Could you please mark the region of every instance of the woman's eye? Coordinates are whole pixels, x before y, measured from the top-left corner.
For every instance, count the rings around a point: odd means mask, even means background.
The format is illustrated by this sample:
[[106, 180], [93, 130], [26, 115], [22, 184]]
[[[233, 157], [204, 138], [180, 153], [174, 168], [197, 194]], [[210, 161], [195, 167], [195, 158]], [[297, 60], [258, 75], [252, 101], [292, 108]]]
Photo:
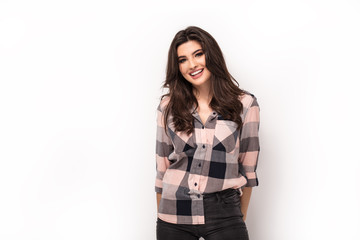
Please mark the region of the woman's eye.
[[203, 54], [201, 51], [199, 54], [198, 52], [195, 56], [199, 57], [200, 56], [204, 55]]
[[186, 61], [186, 59], [181, 59], [180, 58], [179, 63], [182, 63]]

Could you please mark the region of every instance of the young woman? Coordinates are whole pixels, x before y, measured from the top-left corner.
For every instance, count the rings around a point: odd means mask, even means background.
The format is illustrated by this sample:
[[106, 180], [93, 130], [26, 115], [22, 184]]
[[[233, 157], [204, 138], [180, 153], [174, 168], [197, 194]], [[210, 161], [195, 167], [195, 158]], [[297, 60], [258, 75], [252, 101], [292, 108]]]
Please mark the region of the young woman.
[[214, 38], [207, 32], [197, 27], [191, 26], [177, 33], [174, 38], [169, 49], [166, 78], [163, 88], [169, 88], [169, 92], [161, 97], [157, 110], [156, 168], [157, 172], [155, 187], [157, 194], [158, 214], [156, 234], [158, 240], [194, 240], [202, 237], [206, 240], [242, 240], [249, 239], [245, 221], [251, 193], [253, 187], [259, 185], [256, 172], [259, 150], [259, 108], [256, 97], [248, 92], [240, 89], [238, 83], [228, 72], [222, 52]]

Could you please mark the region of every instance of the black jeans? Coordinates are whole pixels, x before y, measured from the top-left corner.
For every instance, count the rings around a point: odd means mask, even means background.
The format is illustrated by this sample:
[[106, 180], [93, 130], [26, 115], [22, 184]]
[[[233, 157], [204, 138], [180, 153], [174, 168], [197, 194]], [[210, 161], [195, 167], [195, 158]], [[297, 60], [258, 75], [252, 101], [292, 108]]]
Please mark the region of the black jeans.
[[247, 229], [245, 223], [242, 219], [243, 215], [240, 208], [240, 194], [239, 190], [231, 189], [227, 189], [220, 192], [204, 195], [204, 202], [205, 224], [194, 225], [188, 224], [175, 224], [166, 222], [158, 218], [156, 229], [157, 240], [198, 240], [201, 236], [206, 240], [248, 240], [249, 238]]

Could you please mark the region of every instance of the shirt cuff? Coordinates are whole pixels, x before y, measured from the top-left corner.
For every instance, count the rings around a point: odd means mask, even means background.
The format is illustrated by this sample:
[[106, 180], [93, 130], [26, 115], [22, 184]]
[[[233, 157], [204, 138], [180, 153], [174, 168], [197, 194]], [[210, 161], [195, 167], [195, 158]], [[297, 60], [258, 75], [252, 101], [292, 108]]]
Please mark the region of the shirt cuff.
[[162, 188], [160, 188], [156, 186], [155, 187], [155, 192], [160, 193], [162, 193]]
[[254, 187], [259, 185], [258, 178], [254, 178], [250, 179], [247, 179], [247, 183], [246, 183], [245, 187]]

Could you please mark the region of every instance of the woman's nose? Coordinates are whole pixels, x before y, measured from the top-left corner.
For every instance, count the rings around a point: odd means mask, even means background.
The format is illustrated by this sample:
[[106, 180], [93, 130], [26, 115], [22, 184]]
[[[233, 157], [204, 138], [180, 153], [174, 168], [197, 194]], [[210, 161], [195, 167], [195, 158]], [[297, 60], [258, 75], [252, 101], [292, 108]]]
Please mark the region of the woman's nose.
[[195, 69], [197, 65], [197, 63], [195, 59], [189, 59], [189, 66], [191, 69]]

